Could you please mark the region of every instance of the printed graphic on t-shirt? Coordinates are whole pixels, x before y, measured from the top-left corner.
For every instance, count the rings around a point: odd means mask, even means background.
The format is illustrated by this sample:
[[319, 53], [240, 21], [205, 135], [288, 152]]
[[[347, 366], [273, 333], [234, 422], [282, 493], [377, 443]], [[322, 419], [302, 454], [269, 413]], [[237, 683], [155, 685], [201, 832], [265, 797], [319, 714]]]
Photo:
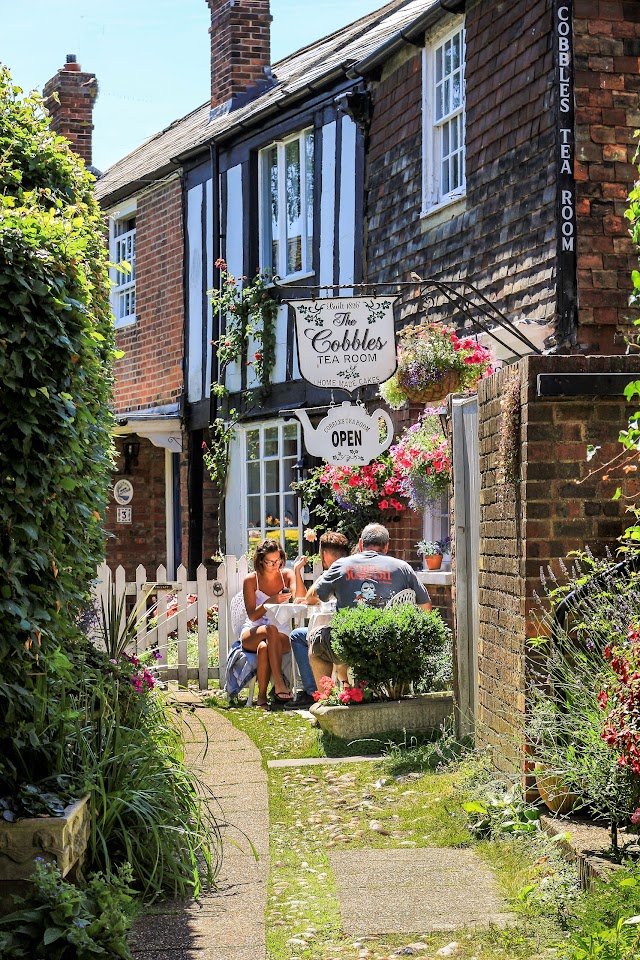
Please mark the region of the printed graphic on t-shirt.
[[[377, 585], [375, 581], [371, 580], [364, 580], [361, 585], [359, 590], [355, 591], [355, 604], [358, 606], [364, 606], [376, 608], [384, 607], [386, 602], [389, 598], [384, 599], [377, 595]], [[395, 595], [392, 592], [391, 596]]]

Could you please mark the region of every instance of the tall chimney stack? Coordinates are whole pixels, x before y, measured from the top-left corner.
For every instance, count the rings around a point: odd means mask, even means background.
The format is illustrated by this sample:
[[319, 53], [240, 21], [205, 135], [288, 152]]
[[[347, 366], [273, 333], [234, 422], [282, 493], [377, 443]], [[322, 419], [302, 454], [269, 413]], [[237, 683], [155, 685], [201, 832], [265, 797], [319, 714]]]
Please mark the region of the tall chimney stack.
[[66, 58], [66, 64], [44, 85], [43, 94], [46, 109], [50, 116], [51, 128], [58, 134], [65, 137], [70, 141], [72, 148], [84, 161], [87, 167], [92, 167], [92, 155], [93, 109], [98, 93], [98, 84], [95, 74], [82, 72], [75, 55], [69, 54]]
[[211, 39], [211, 107], [213, 113], [226, 112], [235, 108], [255, 94], [272, 85], [269, 72], [271, 51], [270, 34], [271, 17], [269, 0], [207, 0], [211, 13], [211, 25], [209, 30]]

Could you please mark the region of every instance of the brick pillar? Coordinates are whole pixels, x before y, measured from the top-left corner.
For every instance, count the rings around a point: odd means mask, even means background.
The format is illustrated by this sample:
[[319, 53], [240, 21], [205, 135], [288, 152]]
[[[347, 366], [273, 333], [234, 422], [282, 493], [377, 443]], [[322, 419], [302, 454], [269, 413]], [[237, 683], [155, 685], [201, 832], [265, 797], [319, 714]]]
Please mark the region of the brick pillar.
[[72, 148], [84, 161], [88, 167], [92, 165], [92, 155], [93, 109], [98, 93], [98, 84], [95, 74], [83, 72], [74, 55], [69, 54], [65, 65], [44, 85], [43, 94], [46, 109], [50, 116], [51, 126], [55, 133], [65, 137], [70, 141]]
[[239, 96], [266, 79], [265, 70], [270, 64], [270, 28], [271, 20], [269, 0], [207, 0], [211, 13], [211, 108], [215, 109], [226, 104], [233, 107], [233, 102]]

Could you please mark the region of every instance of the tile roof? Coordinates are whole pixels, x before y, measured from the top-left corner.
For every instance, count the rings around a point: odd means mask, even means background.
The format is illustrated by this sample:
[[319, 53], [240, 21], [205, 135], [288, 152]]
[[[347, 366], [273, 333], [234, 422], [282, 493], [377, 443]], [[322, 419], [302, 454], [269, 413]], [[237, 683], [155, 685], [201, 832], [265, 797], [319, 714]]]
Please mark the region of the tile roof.
[[211, 119], [209, 101], [153, 136], [104, 172], [94, 188], [97, 199], [108, 203], [135, 191], [176, 169], [176, 158], [197, 147], [228, 136], [237, 128], [257, 123], [264, 114], [274, 112], [297, 95], [302, 96], [311, 84], [318, 87], [340, 70], [345, 71], [370, 56], [430, 10], [439, 7], [439, 0], [394, 0], [383, 7], [285, 58], [272, 66], [277, 84], [254, 100], [230, 113]]

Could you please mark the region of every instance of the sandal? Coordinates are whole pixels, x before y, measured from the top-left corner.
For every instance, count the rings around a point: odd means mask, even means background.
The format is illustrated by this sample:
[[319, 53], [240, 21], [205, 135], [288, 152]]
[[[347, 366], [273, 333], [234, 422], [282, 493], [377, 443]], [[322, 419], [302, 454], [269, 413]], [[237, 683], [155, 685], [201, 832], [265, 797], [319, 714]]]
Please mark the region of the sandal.
[[271, 695], [271, 701], [272, 707], [276, 708], [281, 707], [291, 702], [293, 698], [291, 693], [289, 691], [282, 693], [277, 693], [276, 691], [272, 691]]

